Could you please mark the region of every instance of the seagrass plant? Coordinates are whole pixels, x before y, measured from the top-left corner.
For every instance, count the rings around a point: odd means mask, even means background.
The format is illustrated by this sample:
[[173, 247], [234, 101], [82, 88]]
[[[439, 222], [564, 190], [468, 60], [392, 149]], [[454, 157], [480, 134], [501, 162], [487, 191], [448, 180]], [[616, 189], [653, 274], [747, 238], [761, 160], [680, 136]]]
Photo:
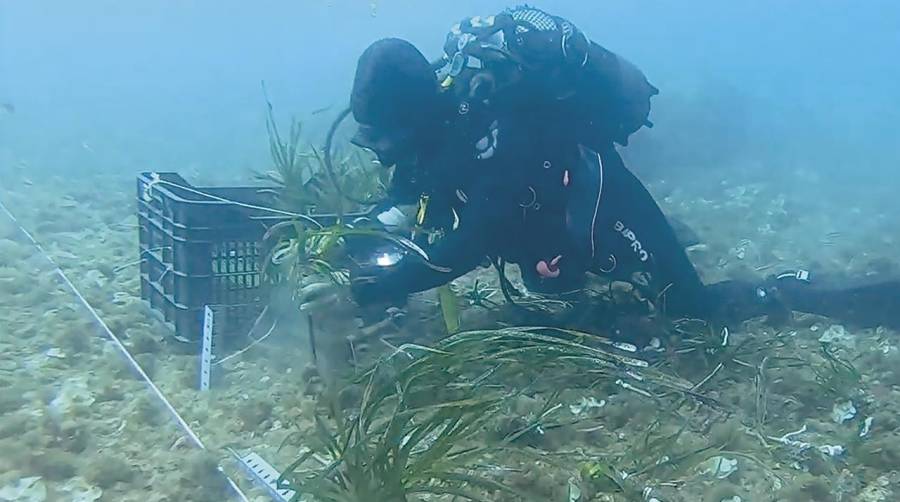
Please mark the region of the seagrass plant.
[[335, 164], [329, 164], [321, 151], [311, 145], [305, 149], [301, 145], [302, 133], [302, 123], [293, 118], [287, 136], [282, 135], [275, 120], [273, 106], [266, 96], [266, 126], [273, 169], [256, 173], [256, 179], [274, 187], [261, 191], [274, 194], [282, 208], [305, 213], [314, 211], [340, 214], [347, 210], [351, 211], [363, 208], [362, 201], [376, 201], [386, 189], [389, 173], [388, 169], [374, 170], [365, 168], [369, 163], [358, 149], [348, 154], [342, 154]]
[[[449, 500], [526, 500], [530, 497], [507, 486], [497, 474], [515, 467], [501, 465], [510, 459], [535, 458], [514, 443], [526, 434], [552, 424], [560, 392], [568, 388], [590, 388], [619, 381], [640, 371], [640, 383], [651, 400], [671, 394], [692, 396], [690, 383], [660, 373], [616, 347], [615, 343], [595, 335], [567, 330], [528, 327], [458, 332], [430, 347], [406, 344], [383, 358], [353, 384], [360, 390], [358, 403], [348, 410], [340, 410], [333, 396], [322, 398], [320, 409], [328, 413], [316, 417], [317, 442], [285, 470], [280, 481], [298, 492], [296, 500], [305, 494], [322, 501], [405, 501], [418, 494], [446, 495]], [[547, 403], [542, 411], [520, 427], [491, 442], [489, 431], [497, 431], [497, 422], [516, 396], [524, 394], [540, 397]], [[546, 469], [556, 468], [552, 462], [546, 462]]]
[[[500, 408], [501, 399], [495, 396], [475, 397], [471, 391], [459, 391], [439, 402], [425, 399], [418, 389], [399, 387], [388, 395], [381, 387], [392, 385], [380, 367], [369, 375], [359, 409], [352, 412], [343, 412], [329, 405], [333, 426], [322, 416], [316, 417], [318, 447], [304, 454], [283, 472], [282, 482], [298, 492], [295, 501], [306, 495], [323, 502], [358, 502], [375, 500], [389, 502], [407, 501], [416, 494], [451, 495], [468, 500], [491, 500], [480, 493], [509, 490], [501, 484], [476, 470], [472, 462], [489, 448], [475, 445], [473, 440]], [[328, 461], [308, 466], [316, 451]]]

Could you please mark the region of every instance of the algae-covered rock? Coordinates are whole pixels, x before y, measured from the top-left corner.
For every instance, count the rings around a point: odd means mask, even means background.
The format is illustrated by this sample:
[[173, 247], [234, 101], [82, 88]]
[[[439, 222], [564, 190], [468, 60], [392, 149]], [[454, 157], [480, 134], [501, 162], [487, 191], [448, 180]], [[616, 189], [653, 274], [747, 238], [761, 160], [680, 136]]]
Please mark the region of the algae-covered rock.
[[60, 335], [55, 338], [55, 343], [59, 344], [59, 349], [68, 355], [77, 355], [90, 353], [92, 349], [92, 345], [95, 337], [88, 328], [74, 328], [70, 327], [63, 330]]
[[57, 439], [58, 445], [67, 451], [72, 453], [79, 454], [84, 452], [91, 440], [89, 429], [84, 421], [69, 420], [60, 424], [57, 433]]
[[22, 390], [14, 387], [10, 388], [0, 388], [0, 415], [11, 413], [19, 409], [26, 401], [22, 395]]
[[716, 423], [710, 428], [708, 435], [711, 444], [722, 445], [723, 448], [734, 451], [741, 451], [750, 447], [748, 436], [743, 431], [743, 426], [739, 419], [734, 418]]
[[6, 238], [0, 238], [0, 254], [5, 257], [6, 263], [16, 263], [27, 258], [31, 252], [28, 247], [14, 240]]
[[44, 502], [47, 497], [47, 490], [40, 476], [22, 478], [1, 488], [0, 489], [0, 501], [9, 502]]
[[864, 441], [855, 453], [856, 459], [862, 464], [872, 468], [885, 471], [900, 470], [900, 434], [894, 433], [888, 433], [875, 436]]
[[117, 483], [123, 483], [131, 481], [135, 475], [135, 469], [127, 463], [122, 458], [98, 458], [90, 462], [85, 469], [87, 480], [94, 485], [104, 490], [112, 488]]
[[827, 343], [846, 348], [851, 348], [855, 347], [856, 340], [854, 338], [846, 329], [843, 325], [833, 324], [828, 327], [819, 338], [819, 342]]
[[64, 451], [57, 449], [48, 449], [43, 451], [33, 452], [28, 460], [28, 465], [31, 470], [50, 480], [62, 480], [70, 478], [76, 474], [78, 459], [76, 456]]
[[0, 420], [0, 439], [23, 435], [25, 433], [33, 427], [33, 422], [34, 418], [24, 413], [20, 413], [8, 414], [4, 416], [2, 420]]
[[102, 497], [102, 491], [99, 487], [91, 485], [83, 478], [79, 477], [74, 477], [56, 489], [60, 492], [66, 494], [65, 499], [71, 502], [94, 502], [98, 500]]
[[152, 379], [156, 378], [157, 370], [157, 357], [152, 354], [148, 353], [143, 353], [136, 356], [135, 355], [135, 359], [147, 375]]
[[110, 383], [100, 387], [95, 397], [98, 403], [113, 401], [121, 401], [125, 398], [125, 394], [121, 388], [121, 387], [115, 384]]
[[720, 479], [724, 479], [730, 476], [738, 470], [738, 460], [735, 458], [730, 458], [722, 456], [715, 456], [710, 458], [701, 464], [700, 469], [701, 472], [710, 476]]
[[228, 489], [224, 478], [219, 470], [218, 459], [208, 450], [196, 450], [191, 450], [183, 457], [184, 461], [181, 471], [181, 478], [179, 484], [179, 494], [183, 494], [183, 499], [201, 502], [216, 502], [225, 499]]
[[147, 396], [142, 396], [135, 402], [134, 415], [138, 421], [146, 425], [155, 426], [161, 425], [164, 421], [165, 418], [159, 403]]
[[856, 499], [859, 502], [885, 502], [897, 499], [890, 488], [891, 482], [889, 475], [882, 475], [871, 483], [867, 485], [861, 490]]
[[748, 500], [741, 489], [734, 484], [727, 482], [718, 482], [706, 490], [703, 495], [703, 502], [740, 502], [744, 500]]
[[848, 401], [844, 402], [835, 403], [832, 410], [831, 417], [835, 423], [840, 424], [852, 419], [856, 416], [857, 410], [852, 401]]
[[803, 481], [799, 490], [791, 500], [803, 501], [806, 502], [811, 500], [819, 502], [830, 502], [835, 500], [832, 488], [828, 482], [827, 478], [811, 476], [802, 477]]
[[55, 420], [60, 421], [70, 416], [78, 414], [83, 410], [91, 406], [95, 400], [94, 394], [84, 377], [77, 377], [65, 380], [53, 399], [49, 402], [49, 410], [50, 414]]
[[244, 431], [254, 431], [260, 428], [262, 424], [271, 418], [273, 409], [272, 404], [266, 401], [257, 401], [251, 400], [242, 402], [238, 410], [238, 417], [242, 420]]
[[135, 355], [146, 354], [155, 354], [161, 352], [161, 346], [158, 339], [142, 331], [128, 330], [129, 338], [128, 343], [131, 353]]

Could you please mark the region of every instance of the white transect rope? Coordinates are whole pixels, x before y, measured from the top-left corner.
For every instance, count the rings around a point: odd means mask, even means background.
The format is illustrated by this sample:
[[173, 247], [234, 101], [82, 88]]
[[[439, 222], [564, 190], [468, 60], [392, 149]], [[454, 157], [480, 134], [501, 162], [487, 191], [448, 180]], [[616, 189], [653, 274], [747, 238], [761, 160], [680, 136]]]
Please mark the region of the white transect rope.
[[[145, 382], [153, 393], [159, 400], [174, 419], [179, 427], [193, 444], [204, 451], [206, 448], [199, 437], [150, 378], [117, 336], [112, 331], [59, 266], [36, 240], [24, 227], [0, 199], [0, 208], [14, 224], [28, 239], [44, 258], [54, 267], [54, 271], [63, 281], [90, 313], [112, 342], [120, 353]], [[219, 467], [220, 471], [236, 494], [243, 502], [249, 502], [249, 500], [232, 479]]]
[[314, 225], [319, 228], [323, 226], [309, 215], [276, 209], [274, 208], [249, 204], [221, 197], [175, 183], [163, 180], [157, 177], [150, 180], [144, 190], [147, 197], [155, 184], [171, 186], [204, 197], [217, 201], [231, 204], [249, 209], [258, 210], [284, 216], [288, 216], [298, 218]]
[[[153, 186], [158, 185], [166, 185], [182, 189], [194, 194], [209, 198], [209, 199], [231, 204], [241, 207], [257, 210], [266, 211], [274, 214], [295, 217], [312, 224], [319, 229], [324, 229], [323, 225], [317, 221], [311, 216], [267, 207], [244, 203], [237, 201], [221, 197], [175, 183], [160, 179], [157, 173], [152, 173], [152, 178], [143, 189], [143, 196], [145, 200], [150, 197]], [[431, 268], [440, 271], [447, 272], [450, 270], [432, 264], [429, 260], [428, 255], [422, 248], [408, 239], [403, 242], [404, 246], [411, 249], [425, 259], [425, 264]], [[167, 269], [164, 274], [170, 270]]]
[[252, 341], [251, 343], [242, 349], [219, 360], [214, 362], [212, 366], [217, 366], [222, 364], [225, 362], [246, 352], [256, 345], [260, 343], [269, 337], [275, 330], [278, 324], [278, 320], [275, 320], [272, 325], [270, 329], [261, 337]]

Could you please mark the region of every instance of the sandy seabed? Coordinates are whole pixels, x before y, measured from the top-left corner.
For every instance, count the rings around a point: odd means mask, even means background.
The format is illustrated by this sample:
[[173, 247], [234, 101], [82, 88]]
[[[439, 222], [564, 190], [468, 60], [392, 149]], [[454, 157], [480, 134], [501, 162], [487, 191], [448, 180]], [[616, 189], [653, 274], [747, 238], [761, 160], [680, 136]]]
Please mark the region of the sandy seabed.
[[[195, 449], [103, 334], [89, 312], [12, 221], [0, 214], [0, 471], [0, 500], [156, 501], [224, 499], [219, 464], [255, 499], [268, 500], [242, 477], [223, 448], [252, 449], [277, 465], [288, 465], [297, 448], [278, 448], [293, 431], [310, 431], [314, 400], [306, 394], [307, 344], [288, 329], [214, 369], [217, 376], [210, 392], [197, 391], [198, 360], [195, 347], [181, 342], [140, 303], [137, 270], [137, 239], [133, 177], [98, 175], [39, 177], [21, 166], [0, 166], [3, 183], [0, 199], [41, 244], [208, 446], [208, 452]], [[759, 423], [756, 376], [760, 361], [713, 376], [702, 388], [735, 411], [727, 414], [702, 407], [684, 408], [684, 423], [658, 423], [656, 405], [639, 394], [624, 392], [567, 397], [560, 414], [593, 413], [593, 431], [548, 432], [544, 447], [561, 451], [577, 448], [603, 458], [624, 458], [650, 426], [669, 431], [687, 425], [669, 457], [725, 436], [728, 448], [694, 465], [646, 481], [646, 498], [664, 501], [891, 501], [900, 490], [900, 435], [897, 431], [900, 406], [900, 359], [896, 333], [888, 329], [858, 329], [816, 316], [798, 315], [788, 328], [777, 331], [758, 320], [731, 334], [734, 340], [773, 340], [773, 357], [798, 357], [808, 364], [769, 369], [765, 423], [751, 434], [746, 424]], [[707, 283], [730, 277], [758, 276], [800, 266], [855, 276], [895, 273], [900, 265], [893, 251], [900, 221], [883, 208], [894, 207], [889, 187], [839, 189], [811, 170], [786, 173], [776, 181], [760, 179], [755, 168], [729, 170], [728, 182], [662, 179], [648, 183], [664, 210], [691, 225], [704, 241], [689, 252]], [[829, 365], [820, 348], [823, 339], [861, 374], [858, 381], [829, 393], [824, 391], [821, 369]], [[508, 480], [552, 500], [567, 500], [567, 482], [522, 469], [519, 478]], [[525, 401], [509, 412], [526, 415], [541, 403]], [[713, 368], [697, 367], [695, 373], [681, 375], [697, 382]], [[592, 500], [620, 500], [614, 495], [596, 494]], [[472, 283], [474, 274], [458, 280], [460, 288]]]

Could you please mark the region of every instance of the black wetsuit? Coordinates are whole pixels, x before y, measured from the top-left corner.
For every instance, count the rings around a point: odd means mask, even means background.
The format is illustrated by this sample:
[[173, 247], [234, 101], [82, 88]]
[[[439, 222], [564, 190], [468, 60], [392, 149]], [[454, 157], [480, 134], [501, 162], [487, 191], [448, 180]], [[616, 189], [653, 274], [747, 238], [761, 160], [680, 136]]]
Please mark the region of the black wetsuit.
[[[537, 290], [558, 291], [577, 287], [588, 272], [636, 284], [647, 298], [671, 317], [691, 317], [727, 322], [794, 309], [818, 313], [861, 324], [899, 326], [898, 283], [862, 284], [851, 289], [799, 274], [756, 282], [729, 281], [704, 286], [669, 222], [642, 183], [624, 165], [614, 143], [626, 144], [628, 136], [647, 122], [650, 97], [657, 92], [636, 68], [598, 45], [588, 42], [569, 22], [526, 7], [525, 11], [508, 11], [489, 23], [466, 21], [451, 32], [448, 55], [456, 47], [473, 45], [453, 42], [463, 33], [482, 33], [488, 42], [476, 44], [477, 64], [465, 63], [448, 88], [458, 106], [456, 116], [447, 119], [451, 131], [439, 151], [428, 159], [427, 172], [406, 172], [398, 165], [392, 193], [398, 203], [427, 200], [424, 224], [442, 229], [443, 237], [426, 249], [432, 266], [409, 257], [390, 267], [369, 268], [355, 271], [354, 293], [359, 302], [396, 301], [411, 293], [437, 287], [478, 267], [488, 256], [519, 265], [526, 285]], [[541, 79], [522, 77], [520, 63], [504, 69], [507, 58], [488, 64], [482, 61], [496, 44], [508, 52], [511, 37], [536, 60]], [[459, 54], [471, 59], [470, 52], [461, 50], [446, 59], [459, 70]], [[561, 43], [563, 60], [554, 62], [542, 53], [558, 52]], [[497, 72], [517, 85], [498, 86]], [[495, 41], [497, 32], [505, 34], [506, 44]], [[478, 89], [487, 80], [491, 93]], [[519, 62], [523, 50], [511, 56]], [[556, 22], [556, 33], [547, 27]]]

